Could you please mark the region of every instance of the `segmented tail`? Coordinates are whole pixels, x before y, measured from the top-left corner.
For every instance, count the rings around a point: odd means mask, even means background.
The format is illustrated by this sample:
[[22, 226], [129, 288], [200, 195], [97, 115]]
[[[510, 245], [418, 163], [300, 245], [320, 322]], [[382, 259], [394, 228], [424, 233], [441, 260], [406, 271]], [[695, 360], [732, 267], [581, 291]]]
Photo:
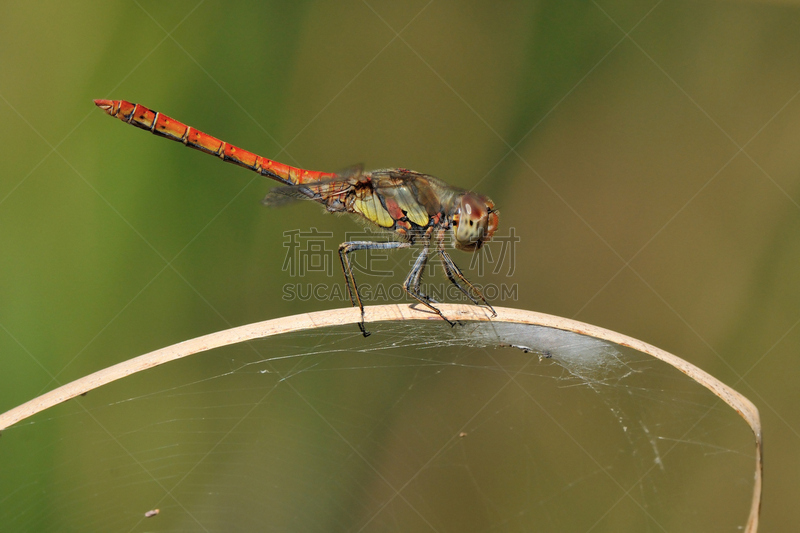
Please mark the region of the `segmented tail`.
[[219, 157], [223, 160], [244, 167], [288, 185], [295, 185], [335, 178], [338, 174], [306, 170], [293, 167], [271, 160], [242, 149], [197, 130], [161, 113], [153, 111], [141, 105], [122, 100], [95, 99], [94, 103], [109, 115], [159, 136], [176, 141], [181, 142], [185, 145]]

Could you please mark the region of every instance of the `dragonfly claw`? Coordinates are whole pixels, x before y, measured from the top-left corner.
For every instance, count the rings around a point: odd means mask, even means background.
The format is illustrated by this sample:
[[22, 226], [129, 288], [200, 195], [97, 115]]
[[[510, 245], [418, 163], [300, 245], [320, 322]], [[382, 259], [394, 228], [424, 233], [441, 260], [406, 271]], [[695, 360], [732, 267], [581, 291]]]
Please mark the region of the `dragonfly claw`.
[[460, 322], [456, 321], [452, 321], [440, 313], [439, 312], [439, 316], [445, 321], [452, 327], [454, 327], [457, 325], [461, 325]]
[[364, 338], [370, 336], [370, 332], [366, 330], [364, 318], [364, 311], [362, 306], [361, 311], [361, 320], [358, 324], [358, 326]]

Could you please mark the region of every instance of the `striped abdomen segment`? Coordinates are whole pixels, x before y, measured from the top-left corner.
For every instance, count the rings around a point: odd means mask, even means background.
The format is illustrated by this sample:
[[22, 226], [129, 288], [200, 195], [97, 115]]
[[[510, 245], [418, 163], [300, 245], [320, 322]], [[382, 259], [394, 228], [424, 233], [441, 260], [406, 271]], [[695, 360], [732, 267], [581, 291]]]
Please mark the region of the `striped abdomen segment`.
[[295, 185], [335, 178], [337, 174], [305, 170], [289, 166], [263, 157], [225, 142], [184, 124], [164, 114], [150, 110], [142, 105], [120, 100], [110, 100], [96, 99], [94, 103], [108, 114], [135, 126], [149, 131], [156, 135], [180, 142], [188, 146], [219, 157], [223, 160], [249, 169], [289, 185]]

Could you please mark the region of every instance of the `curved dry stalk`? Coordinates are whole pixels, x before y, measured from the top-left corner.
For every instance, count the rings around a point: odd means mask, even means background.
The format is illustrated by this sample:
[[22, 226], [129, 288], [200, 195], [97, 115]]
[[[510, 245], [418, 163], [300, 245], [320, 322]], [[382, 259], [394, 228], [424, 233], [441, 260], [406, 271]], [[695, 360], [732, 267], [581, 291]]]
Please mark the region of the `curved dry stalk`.
[[[286, 333], [332, 326], [358, 323], [362, 319], [358, 308], [345, 308], [283, 317], [229, 329], [189, 340], [142, 355], [91, 374], [55, 389], [0, 415], [0, 431], [39, 412], [104, 385], [136, 373], [186, 356], [237, 343]], [[761, 497], [762, 477], [762, 431], [758, 410], [747, 398], [709, 374], [681, 358], [641, 341], [613, 331], [568, 319], [531, 311], [499, 307], [495, 308], [497, 316], [493, 319], [487, 310], [481, 307], [456, 304], [438, 304], [445, 316], [464, 321], [486, 321], [516, 323], [548, 327], [580, 334], [628, 347], [656, 358], [674, 367], [711, 391], [739, 413], [754, 432], [756, 447], [756, 465], [753, 496], [750, 514], [745, 533], [757, 532]], [[365, 307], [365, 322], [417, 320], [438, 320], [436, 315], [404, 305], [385, 305]]]

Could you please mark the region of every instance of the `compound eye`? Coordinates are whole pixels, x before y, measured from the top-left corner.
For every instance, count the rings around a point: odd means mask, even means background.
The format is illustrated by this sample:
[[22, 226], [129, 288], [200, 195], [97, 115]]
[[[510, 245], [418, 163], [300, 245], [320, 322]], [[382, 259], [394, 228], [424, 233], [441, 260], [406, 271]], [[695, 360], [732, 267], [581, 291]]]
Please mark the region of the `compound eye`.
[[489, 207], [487, 199], [473, 193], [468, 192], [463, 195], [460, 201], [457, 224], [454, 228], [455, 244], [456, 248], [464, 250], [476, 250], [481, 247], [487, 236], [487, 232], [491, 208]]

